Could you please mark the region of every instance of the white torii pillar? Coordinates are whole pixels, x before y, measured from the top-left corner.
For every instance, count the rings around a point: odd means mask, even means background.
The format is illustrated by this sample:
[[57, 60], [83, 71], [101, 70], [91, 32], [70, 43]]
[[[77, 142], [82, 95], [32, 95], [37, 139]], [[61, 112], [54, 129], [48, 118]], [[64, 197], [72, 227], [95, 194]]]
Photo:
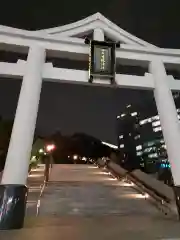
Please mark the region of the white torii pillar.
[[160, 119], [162, 129], [165, 142], [167, 148], [168, 158], [171, 165], [171, 169], [174, 182], [174, 189], [179, 217], [180, 219], [180, 124], [178, 118], [176, 109], [172, 93], [168, 83], [168, 79], [164, 65], [162, 61], [155, 58], [150, 64], [149, 69], [152, 74], [153, 74], [155, 90], [154, 88], [154, 95]]
[[[42, 47], [37, 45], [34, 45], [29, 48], [29, 51], [26, 66], [25, 74], [23, 78], [20, 94], [17, 107], [16, 113], [9, 146], [8, 152], [1, 184], [0, 187], [0, 207], [3, 214], [0, 215], [0, 229], [22, 228], [23, 224], [26, 204], [27, 189], [25, 185], [27, 180], [30, 158], [36, 122], [39, 102], [42, 84], [42, 71], [43, 65], [45, 61], [45, 51]], [[7, 207], [8, 204], [9, 211], [4, 211]]]

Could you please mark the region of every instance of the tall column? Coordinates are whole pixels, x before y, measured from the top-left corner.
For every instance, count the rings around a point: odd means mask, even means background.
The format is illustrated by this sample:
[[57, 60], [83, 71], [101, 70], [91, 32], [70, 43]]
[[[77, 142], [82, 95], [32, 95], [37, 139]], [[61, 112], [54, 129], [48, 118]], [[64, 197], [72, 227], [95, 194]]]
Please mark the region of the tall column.
[[149, 70], [153, 74], [155, 87], [154, 91], [154, 95], [160, 119], [162, 129], [167, 149], [168, 157], [171, 167], [174, 183], [174, 189], [179, 217], [180, 219], [180, 124], [177, 116], [177, 112], [171, 90], [168, 84], [168, 80], [165, 68], [163, 62], [159, 60], [154, 59], [150, 64]]
[[21, 228], [23, 225], [26, 203], [27, 189], [25, 185], [27, 177], [34, 134], [35, 127], [42, 84], [42, 69], [45, 59], [45, 51], [42, 47], [37, 45], [32, 45], [29, 50], [26, 66], [26, 71], [22, 83], [16, 114], [12, 131], [11, 138], [6, 161], [1, 185], [0, 186], [0, 206], [1, 210], [0, 219], [0, 229], [4, 229]]

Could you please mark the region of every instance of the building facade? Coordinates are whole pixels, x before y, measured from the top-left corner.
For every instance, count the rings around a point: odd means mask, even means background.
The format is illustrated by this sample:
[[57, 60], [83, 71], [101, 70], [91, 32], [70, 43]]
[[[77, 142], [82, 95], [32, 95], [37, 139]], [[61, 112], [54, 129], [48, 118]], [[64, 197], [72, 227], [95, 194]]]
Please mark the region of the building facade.
[[[136, 106], [131, 105], [127, 105], [124, 111], [117, 117], [118, 131], [118, 146], [121, 152], [121, 164], [128, 161], [130, 165], [134, 166], [134, 161], [136, 161], [136, 167], [141, 169], [147, 173], [153, 174], [161, 180], [167, 180], [162, 178], [162, 176], [165, 172], [170, 170], [170, 162], [168, 158], [167, 149], [164, 139], [161, 125], [160, 121], [160, 117], [157, 115], [148, 115], [148, 112], [146, 118], [144, 118], [144, 113]], [[180, 119], [180, 97], [179, 93], [174, 93], [173, 95], [177, 110], [177, 118]], [[127, 121], [129, 118], [129, 125], [125, 124]], [[133, 152], [132, 156], [129, 154]], [[128, 153], [130, 158], [128, 160]], [[126, 140], [128, 135], [128, 141]]]

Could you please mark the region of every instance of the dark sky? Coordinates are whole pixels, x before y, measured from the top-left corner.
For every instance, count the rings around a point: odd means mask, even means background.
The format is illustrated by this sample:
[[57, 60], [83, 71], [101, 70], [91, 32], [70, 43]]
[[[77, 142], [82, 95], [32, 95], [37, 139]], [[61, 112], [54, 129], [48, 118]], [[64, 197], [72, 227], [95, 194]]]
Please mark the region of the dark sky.
[[[180, 4], [180, 0], [153, 0], [149, 1], [141, 0], [94, 0], [88, 1], [76, 0], [66, 1], [68, 0], [34, 1], [14, 1], [10, 0], [1, 2], [0, 24], [20, 28], [32, 30], [59, 26], [79, 20], [97, 12], [100, 12], [112, 21], [129, 32], [145, 40], [161, 47], [174, 48], [180, 48], [180, 13], [179, 15]], [[37, 126], [38, 131], [43, 134], [52, 132], [58, 129], [65, 134], [71, 134], [79, 131], [88, 133], [107, 141], [116, 142], [115, 133], [115, 120], [116, 116], [129, 101], [130, 97], [135, 102], [146, 105], [152, 97], [152, 93], [145, 92], [116, 89], [64, 84], [50, 83], [44, 83], [42, 91]], [[12, 118], [15, 112], [18, 96], [20, 89], [20, 82], [16, 80], [1, 79], [0, 84], [0, 114], [7, 118]]]

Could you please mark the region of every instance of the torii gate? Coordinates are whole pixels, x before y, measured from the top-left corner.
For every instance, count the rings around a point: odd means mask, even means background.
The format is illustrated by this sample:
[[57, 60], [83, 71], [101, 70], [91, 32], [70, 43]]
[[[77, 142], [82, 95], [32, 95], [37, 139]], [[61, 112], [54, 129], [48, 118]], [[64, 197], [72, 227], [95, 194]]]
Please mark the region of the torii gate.
[[[93, 32], [93, 39], [99, 41], [104, 41], [105, 36], [115, 41], [120, 41], [121, 47], [116, 50], [116, 63], [120, 62], [123, 64], [141, 66], [148, 65], [149, 72], [142, 76], [136, 76], [117, 74], [115, 76], [116, 87], [137, 88], [153, 90], [156, 103], [160, 119], [169, 159], [172, 167], [172, 171], [174, 182], [174, 187], [179, 214], [180, 216], [180, 131], [175, 104], [172, 95], [171, 90], [175, 90], [180, 91], [180, 81], [175, 80], [172, 76], [167, 76], [164, 63], [179, 68], [180, 60], [180, 50], [159, 48], [140, 39], [130, 34], [117, 26], [99, 13], [97, 13], [80, 21], [63, 26], [45, 30], [33, 31], [28, 31], [2, 26], [0, 26], [0, 49], [26, 53], [28, 54], [27, 61], [20, 60], [15, 63], [0, 62], [0, 76], [12, 78], [23, 78], [17, 109], [4, 171], [0, 188], [0, 207], [2, 211], [0, 214], [0, 228], [22, 228], [23, 222], [26, 207], [25, 202], [27, 193], [26, 182], [31, 151], [35, 127], [42, 84], [42, 80], [49, 81], [63, 81], [78, 82], [82, 84], [88, 84], [88, 71], [65, 69], [53, 67], [52, 63], [45, 63], [46, 54], [47, 55], [70, 59], [87, 60], [89, 55], [89, 48], [81, 37]], [[96, 78], [92, 84], [98, 84], [111, 87], [109, 79]], [[8, 204], [9, 211], [5, 210]]]

